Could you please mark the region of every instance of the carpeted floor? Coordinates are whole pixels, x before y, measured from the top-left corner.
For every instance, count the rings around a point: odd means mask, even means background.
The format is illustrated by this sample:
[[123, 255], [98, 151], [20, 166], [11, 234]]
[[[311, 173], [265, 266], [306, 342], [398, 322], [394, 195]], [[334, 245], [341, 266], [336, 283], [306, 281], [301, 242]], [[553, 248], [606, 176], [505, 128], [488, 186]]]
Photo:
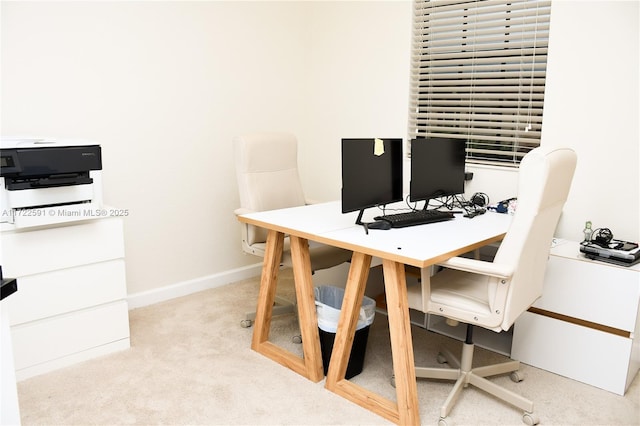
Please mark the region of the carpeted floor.
[[[117, 425], [121, 424], [220, 425], [364, 425], [389, 424], [386, 420], [324, 389], [324, 382], [313, 383], [250, 350], [252, 329], [242, 329], [239, 324], [245, 312], [254, 309], [260, 280], [256, 278], [130, 311], [131, 349], [19, 382], [18, 391], [23, 425]], [[533, 400], [542, 425], [640, 425], [640, 380], [636, 379], [624, 397], [523, 364], [521, 371], [526, 375], [525, 381], [515, 384], [507, 376], [495, 380]], [[370, 328], [363, 372], [351, 380], [393, 399], [395, 394], [389, 381], [392, 371], [386, 316], [378, 314]], [[470, 387], [463, 394], [448, 419], [449, 425], [521, 425], [521, 411]], [[450, 383], [418, 380], [422, 424], [437, 424], [440, 406], [451, 387]], [[442, 344], [458, 354], [459, 343], [448, 338], [413, 327], [416, 363], [436, 366], [435, 356]], [[297, 327], [295, 316], [287, 315], [273, 320], [272, 341], [301, 353], [301, 346], [289, 342]], [[285, 270], [281, 274], [279, 292], [285, 296], [291, 294], [291, 273]], [[477, 364], [505, 357], [477, 348]]]

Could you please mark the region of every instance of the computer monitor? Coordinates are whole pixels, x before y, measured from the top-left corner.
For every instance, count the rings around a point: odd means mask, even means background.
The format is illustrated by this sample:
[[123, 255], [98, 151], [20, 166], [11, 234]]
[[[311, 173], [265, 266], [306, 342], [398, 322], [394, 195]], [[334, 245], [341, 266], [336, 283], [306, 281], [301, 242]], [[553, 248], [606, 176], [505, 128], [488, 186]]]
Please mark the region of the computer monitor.
[[371, 207], [379, 206], [403, 200], [403, 179], [402, 170], [403, 166], [402, 139], [381, 139], [367, 138], [357, 139], [342, 139], [342, 213], [361, 211], [355, 223], [360, 224], [364, 210]]
[[465, 165], [465, 149], [466, 141], [462, 139], [446, 138], [434, 138], [415, 139], [411, 143], [411, 170], [409, 199], [413, 202], [426, 200], [424, 208], [428, 208], [429, 200], [434, 198], [464, 193]]

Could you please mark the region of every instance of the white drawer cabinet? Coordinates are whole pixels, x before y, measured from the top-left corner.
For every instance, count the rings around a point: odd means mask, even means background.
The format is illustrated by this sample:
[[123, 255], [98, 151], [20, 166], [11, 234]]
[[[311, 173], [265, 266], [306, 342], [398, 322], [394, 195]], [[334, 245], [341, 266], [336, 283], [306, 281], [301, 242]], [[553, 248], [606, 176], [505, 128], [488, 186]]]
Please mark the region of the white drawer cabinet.
[[18, 291], [5, 301], [4, 308], [8, 310], [17, 380], [20, 380], [94, 357], [130, 347], [122, 218], [111, 217], [46, 228], [33, 228], [29, 230], [2, 232], [2, 261], [4, 276], [18, 278]]
[[640, 330], [640, 265], [625, 267], [589, 260], [580, 255], [578, 243], [565, 242], [552, 249], [546, 273], [543, 296], [515, 323], [511, 356], [520, 361], [618, 394], [623, 395], [640, 368], [640, 340], [636, 335]]

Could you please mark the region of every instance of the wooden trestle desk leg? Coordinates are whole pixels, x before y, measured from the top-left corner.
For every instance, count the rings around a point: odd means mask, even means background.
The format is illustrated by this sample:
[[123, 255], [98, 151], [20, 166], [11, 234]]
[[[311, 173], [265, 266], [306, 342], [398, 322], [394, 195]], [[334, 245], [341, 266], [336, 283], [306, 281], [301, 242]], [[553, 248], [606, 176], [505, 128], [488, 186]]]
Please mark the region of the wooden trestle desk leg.
[[392, 353], [399, 417], [399, 424], [406, 425], [420, 425], [415, 368], [407, 292], [405, 270], [404, 264], [384, 259], [383, 268]]
[[268, 341], [278, 278], [278, 273], [284, 245], [284, 234], [270, 229], [268, 235], [261, 279], [252, 343], [252, 349], [315, 382], [321, 381], [324, 375], [320, 347], [312, 279], [308, 243], [306, 239], [290, 236], [295, 286], [304, 357], [302, 358]]
[[345, 379], [347, 366], [350, 355], [371, 261], [371, 256], [354, 252], [347, 282], [342, 308], [325, 386], [326, 388], [395, 423], [405, 425], [420, 425], [413, 353], [404, 270], [404, 265], [389, 261], [383, 261], [385, 287], [396, 385], [397, 399], [396, 403], [355, 384]]

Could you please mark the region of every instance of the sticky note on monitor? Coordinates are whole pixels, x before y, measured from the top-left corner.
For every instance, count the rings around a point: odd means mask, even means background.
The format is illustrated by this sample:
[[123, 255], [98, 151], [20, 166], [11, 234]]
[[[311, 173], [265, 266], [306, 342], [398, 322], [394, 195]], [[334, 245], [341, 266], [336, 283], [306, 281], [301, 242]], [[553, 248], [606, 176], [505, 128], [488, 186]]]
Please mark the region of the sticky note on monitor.
[[374, 143], [374, 155], [376, 156], [380, 156], [384, 154], [384, 143], [383, 139], [375, 138]]

